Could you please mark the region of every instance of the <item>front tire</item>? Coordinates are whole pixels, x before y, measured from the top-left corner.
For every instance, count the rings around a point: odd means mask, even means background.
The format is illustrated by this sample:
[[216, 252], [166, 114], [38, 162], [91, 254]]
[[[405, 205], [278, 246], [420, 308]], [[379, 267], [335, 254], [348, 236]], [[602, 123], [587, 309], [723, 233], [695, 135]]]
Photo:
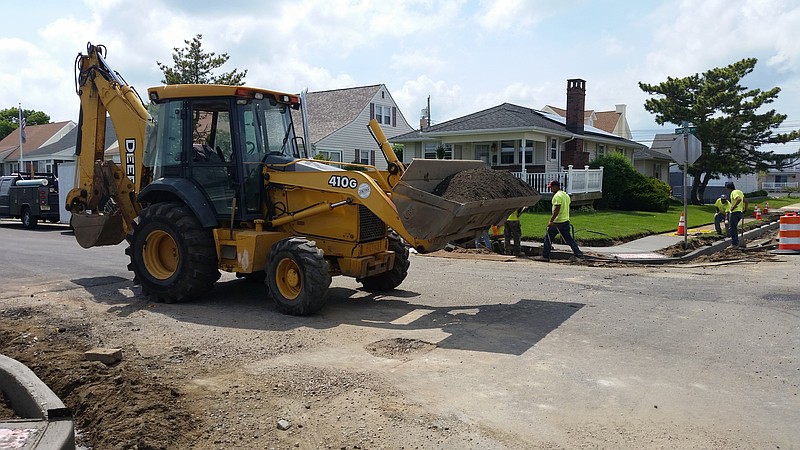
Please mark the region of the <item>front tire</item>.
[[218, 268], [215, 243], [211, 231], [203, 228], [191, 209], [179, 202], [168, 202], [153, 205], [142, 210], [127, 238], [129, 245], [126, 251], [131, 261], [127, 268], [135, 273], [134, 282], [141, 285], [144, 292], [154, 297], [156, 301], [170, 303], [183, 301], [196, 298], [209, 291], [220, 276]]
[[331, 278], [329, 271], [329, 264], [324, 258], [323, 252], [317, 248], [315, 242], [307, 239], [294, 237], [281, 240], [274, 245], [270, 252], [267, 273], [267, 282], [269, 289], [269, 294], [278, 308], [282, 313], [301, 316], [313, 314], [321, 309], [327, 300]]
[[395, 231], [390, 231], [388, 238], [389, 242], [388, 249], [395, 252], [395, 257], [394, 266], [388, 271], [374, 276], [357, 279], [356, 281], [361, 283], [365, 289], [373, 291], [388, 291], [394, 289], [402, 283], [407, 276], [410, 264], [409, 257], [409, 247], [401, 237]]

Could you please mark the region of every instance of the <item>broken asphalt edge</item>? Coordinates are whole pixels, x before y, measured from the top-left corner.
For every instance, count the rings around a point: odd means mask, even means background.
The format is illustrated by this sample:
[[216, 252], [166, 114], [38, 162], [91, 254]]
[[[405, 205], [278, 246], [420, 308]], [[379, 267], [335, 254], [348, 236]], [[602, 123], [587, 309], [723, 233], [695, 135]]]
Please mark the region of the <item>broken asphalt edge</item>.
[[75, 448], [75, 439], [73, 418], [71, 413], [58, 396], [25, 365], [11, 358], [0, 354], [0, 384], [4, 396], [15, 413], [21, 419], [0, 420], [0, 429], [22, 432], [26, 434], [31, 430], [36, 430], [31, 436], [32, 440], [23, 448], [39, 449], [70, 450]]
[[[643, 265], [652, 264], [668, 264], [673, 263], [686, 262], [701, 256], [705, 256], [713, 254], [723, 250], [731, 245], [731, 241], [728, 237], [712, 244], [697, 249], [679, 257], [674, 257], [666, 256], [654, 258], [635, 258], [631, 259], [614, 256], [598, 256], [584, 255], [585, 260], [591, 262], [614, 262]], [[757, 238], [768, 232], [773, 230], [779, 227], [779, 219], [759, 227], [745, 232], [740, 240], [743, 242]], [[571, 252], [565, 252], [554, 248], [551, 253], [551, 259], [560, 260], [566, 260], [573, 256]], [[533, 255], [537, 252], [531, 247], [526, 248], [523, 245], [523, 252], [528, 255]]]
[[[723, 250], [731, 245], [731, 240], [727, 238], [706, 246], [697, 249], [679, 258], [680, 261], [688, 261], [697, 257], [710, 255]], [[765, 225], [746, 231], [740, 239], [740, 244], [759, 237], [779, 227], [779, 221], [776, 220]]]

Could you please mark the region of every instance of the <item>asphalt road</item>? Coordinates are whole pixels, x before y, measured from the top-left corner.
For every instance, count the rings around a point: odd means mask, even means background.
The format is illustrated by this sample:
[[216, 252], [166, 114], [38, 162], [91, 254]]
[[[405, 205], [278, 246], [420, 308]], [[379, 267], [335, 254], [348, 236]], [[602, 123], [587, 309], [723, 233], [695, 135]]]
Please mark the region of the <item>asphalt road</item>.
[[[477, 424], [506, 442], [517, 441], [521, 447], [577, 448], [800, 448], [800, 293], [798, 289], [798, 256], [780, 256], [776, 260], [717, 265], [655, 266], [589, 266], [519, 260], [511, 262], [447, 259], [414, 255], [408, 278], [400, 289], [387, 295], [366, 294], [353, 279], [334, 278], [330, 303], [314, 318], [286, 320], [291, 327], [341, 331], [324, 335], [327, 345], [290, 356], [296, 362], [335, 367], [377, 370], [408, 398], [432, 412]], [[133, 278], [126, 268], [125, 246], [82, 250], [63, 226], [45, 226], [31, 232], [10, 221], [0, 221], [0, 274], [3, 286], [0, 300], [38, 285], [102, 286]], [[438, 345], [435, 350], [391, 366], [366, 358], [362, 349], [367, 343], [390, 338], [418, 339]], [[250, 308], [263, 294], [255, 290], [224, 290], [232, 276], [225, 275], [215, 292], [215, 304], [230, 296], [232, 308]], [[174, 306], [186, 311], [178, 320], [191, 323], [193, 303]], [[244, 314], [236, 326], [246, 327], [253, 314]], [[270, 307], [263, 314], [278, 314]]]

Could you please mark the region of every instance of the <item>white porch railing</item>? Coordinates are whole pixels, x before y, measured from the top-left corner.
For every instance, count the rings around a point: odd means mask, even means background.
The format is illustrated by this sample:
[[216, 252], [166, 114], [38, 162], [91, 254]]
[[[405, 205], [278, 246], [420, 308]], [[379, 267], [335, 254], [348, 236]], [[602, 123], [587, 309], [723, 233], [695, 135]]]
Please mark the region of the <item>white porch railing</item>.
[[762, 182], [762, 189], [767, 191], [782, 192], [786, 188], [798, 188], [798, 182]]
[[517, 177], [529, 184], [540, 193], [548, 193], [547, 184], [553, 180], [558, 180], [563, 188], [568, 194], [598, 192], [602, 192], [603, 172], [603, 167], [596, 169], [589, 169], [588, 165], [581, 169], [575, 169], [570, 164], [567, 171], [536, 173], [511, 172]]

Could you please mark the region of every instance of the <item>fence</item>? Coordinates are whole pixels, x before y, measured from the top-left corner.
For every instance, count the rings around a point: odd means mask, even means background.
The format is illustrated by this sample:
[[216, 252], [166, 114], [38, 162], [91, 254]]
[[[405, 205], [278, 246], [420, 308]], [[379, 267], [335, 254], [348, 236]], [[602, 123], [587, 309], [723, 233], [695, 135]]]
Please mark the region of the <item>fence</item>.
[[570, 194], [597, 192], [602, 192], [603, 174], [603, 167], [596, 169], [589, 169], [588, 165], [581, 169], [575, 169], [570, 165], [566, 171], [537, 173], [531, 173], [513, 172], [513, 174], [535, 188], [539, 192], [549, 192], [546, 185], [552, 180], [558, 180], [563, 190]]
[[776, 192], [783, 192], [787, 188], [796, 189], [798, 186], [798, 182], [762, 182], [762, 189], [767, 191]]

